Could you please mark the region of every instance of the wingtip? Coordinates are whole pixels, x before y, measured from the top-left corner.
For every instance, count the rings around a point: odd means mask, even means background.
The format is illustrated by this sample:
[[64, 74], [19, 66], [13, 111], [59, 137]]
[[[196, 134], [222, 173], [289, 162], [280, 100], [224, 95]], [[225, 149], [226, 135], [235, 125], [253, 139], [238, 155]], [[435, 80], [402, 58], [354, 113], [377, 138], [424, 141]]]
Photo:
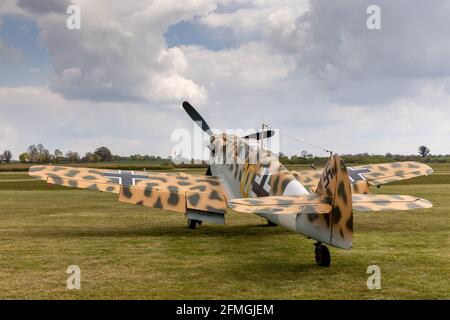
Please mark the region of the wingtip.
[[28, 170], [28, 172], [36, 172], [44, 170], [46, 166], [38, 165], [34, 165], [36, 166], [31, 166]]
[[420, 203], [421, 207], [426, 209], [431, 208], [433, 207], [433, 203], [425, 199], [421, 198], [417, 201]]
[[34, 165], [36, 166], [31, 166], [28, 170], [28, 175], [35, 178], [43, 180], [45, 180], [47, 176], [47, 169], [51, 166], [45, 165]]
[[434, 173], [433, 167], [432, 169], [428, 164], [423, 163], [419, 163], [420, 166], [422, 166], [422, 170], [424, 171], [424, 175], [430, 175]]

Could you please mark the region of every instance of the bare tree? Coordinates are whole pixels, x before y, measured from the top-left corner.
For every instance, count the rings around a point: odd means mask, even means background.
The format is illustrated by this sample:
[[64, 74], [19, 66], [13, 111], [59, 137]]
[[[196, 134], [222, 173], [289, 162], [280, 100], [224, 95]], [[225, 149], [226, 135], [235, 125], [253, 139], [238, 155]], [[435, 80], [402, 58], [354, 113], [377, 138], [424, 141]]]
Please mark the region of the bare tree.
[[425, 158], [426, 157], [430, 154], [430, 149], [427, 147], [423, 145], [422, 145], [418, 147], [418, 152], [421, 156]]
[[33, 162], [38, 162], [39, 154], [37, 147], [34, 145], [30, 145], [27, 150], [28, 156], [28, 161]]
[[53, 159], [53, 157], [49, 151], [50, 150], [44, 149], [40, 152], [39, 159], [39, 161], [43, 163], [48, 163], [52, 161]]
[[5, 150], [2, 155], [3, 155], [3, 158], [6, 163], [10, 163], [11, 160], [13, 156], [11, 151], [9, 150]]
[[309, 151], [305, 150], [302, 150], [304, 151], [301, 151], [300, 155], [303, 159], [304, 158], [308, 159], [313, 157], [313, 155], [307, 152]]
[[63, 160], [64, 156], [63, 152], [59, 149], [55, 149], [54, 154], [54, 160], [55, 162], [59, 162], [59, 161]]
[[76, 163], [80, 161], [80, 157], [78, 153], [76, 152], [68, 151], [66, 154], [67, 159], [68, 157], [69, 162], [74, 163]]

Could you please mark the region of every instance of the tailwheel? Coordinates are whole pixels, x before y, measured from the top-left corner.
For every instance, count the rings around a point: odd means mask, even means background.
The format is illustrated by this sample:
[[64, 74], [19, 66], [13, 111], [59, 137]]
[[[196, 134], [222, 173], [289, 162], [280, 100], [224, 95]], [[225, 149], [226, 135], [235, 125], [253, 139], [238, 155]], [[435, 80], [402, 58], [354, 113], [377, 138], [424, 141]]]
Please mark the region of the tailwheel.
[[188, 228], [191, 229], [195, 229], [198, 223], [199, 227], [202, 223], [202, 221], [192, 219], [188, 219], [187, 222]]
[[315, 257], [317, 265], [321, 266], [328, 267], [330, 266], [331, 258], [329, 250], [326, 246], [321, 244], [322, 243], [316, 243], [315, 246]]

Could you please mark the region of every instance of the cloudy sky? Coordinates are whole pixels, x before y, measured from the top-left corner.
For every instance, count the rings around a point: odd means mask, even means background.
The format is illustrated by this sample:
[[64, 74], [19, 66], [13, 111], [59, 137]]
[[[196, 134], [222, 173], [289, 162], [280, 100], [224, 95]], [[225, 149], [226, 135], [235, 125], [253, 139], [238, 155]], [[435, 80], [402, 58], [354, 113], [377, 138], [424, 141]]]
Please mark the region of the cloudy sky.
[[[443, 0], [428, 2], [417, 0], [343, 0], [337, 1], [315, 0], [137, 0], [121, 1], [99, 0], [0, 0], [0, 150], [11, 149], [16, 157], [29, 145], [41, 142], [52, 151], [56, 148], [84, 153], [104, 144], [117, 154], [147, 153], [167, 156], [174, 145], [169, 136], [177, 128], [193, 129], [191, 122], [181, 108], [181, 101], [190, 100], [214, 128], [254, 128], [266, 123], [286, 134], [299, 137], [342, 153], [391, 153], [414, 154], [421, 143], [427, 145], [433, 153], [450, 154], [450, 2]], [[381, 9], [381, 30], [368, 30], [366, 7], [376, 3]], [[81, 8], [81, 30], [68, 30], [66, 9], [72, 3]], [[282, 137], [282, 151], [289, 155], [305, 149], [319, 156], [325, 154], [306, 145], [302, 145]]]

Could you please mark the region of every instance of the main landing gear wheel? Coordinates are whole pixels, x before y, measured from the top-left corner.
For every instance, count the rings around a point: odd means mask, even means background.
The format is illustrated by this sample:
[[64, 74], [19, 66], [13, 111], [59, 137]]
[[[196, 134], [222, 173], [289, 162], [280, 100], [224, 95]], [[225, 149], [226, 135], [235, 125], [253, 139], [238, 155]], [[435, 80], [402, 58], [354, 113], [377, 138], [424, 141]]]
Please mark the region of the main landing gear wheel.
[[315, 246], [315, 257], [317, 265], [321, 266], [328, 267], [330, 266], [331, 258], [329, 250], [326, 246], [321, 244], [322, 243], [316, 243]]
[[188, 219], [187, 222], [188, 228], [191, 229], [195, 229], [198, 223], [199, 227], [202, 223], [202, 221], [192, 219]]
[[277, 226], [277, 224], [272, 222], [273, 221], [267, 220], [267, 225], [271, 227], [273, 227]]

